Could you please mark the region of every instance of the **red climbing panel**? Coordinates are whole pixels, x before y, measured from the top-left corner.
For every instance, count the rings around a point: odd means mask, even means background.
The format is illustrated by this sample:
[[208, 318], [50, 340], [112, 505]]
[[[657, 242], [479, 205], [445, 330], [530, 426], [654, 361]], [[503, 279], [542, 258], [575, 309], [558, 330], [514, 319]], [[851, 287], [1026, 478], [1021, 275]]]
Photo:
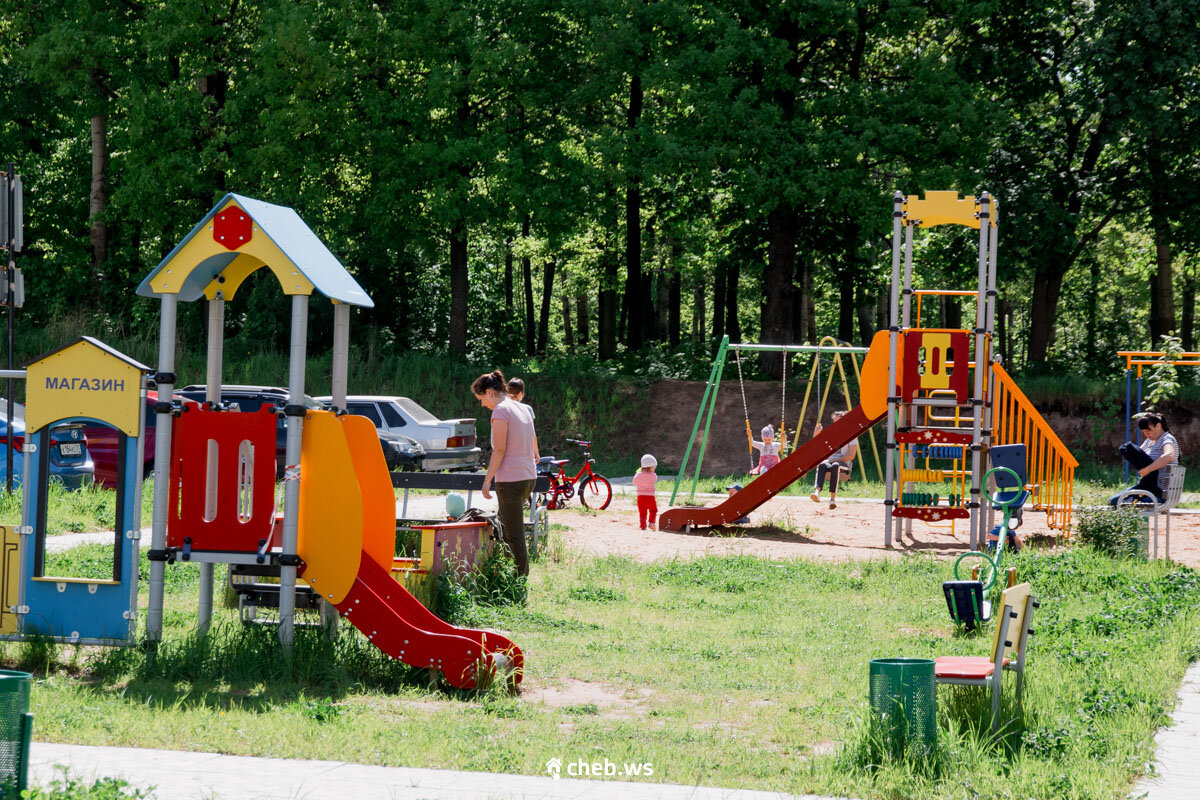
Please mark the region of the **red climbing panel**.
[[[192, 550], [253, 553], [259, 549], [259, 540], [270, 539], [275, 496], [277, 418], [269, 405], [256, 412], [214, 411], [189, 405], [174, 421], [173, 430], [167, 539], [168, 547], [179, 548], [189, 544]], [[206, 499], [210, 442], [216, 443], [216, 499], [214, 512], [206, 518]]]
[[935, 390], [950, 390], [954, 392], [957, 404], [969, 403], [969, 340], [966, 330], [936, 330], [918, 329], [905, 332], [903, 350], [903, 389], [901, 395], [905, 401], [911, 400], [920, 392]]

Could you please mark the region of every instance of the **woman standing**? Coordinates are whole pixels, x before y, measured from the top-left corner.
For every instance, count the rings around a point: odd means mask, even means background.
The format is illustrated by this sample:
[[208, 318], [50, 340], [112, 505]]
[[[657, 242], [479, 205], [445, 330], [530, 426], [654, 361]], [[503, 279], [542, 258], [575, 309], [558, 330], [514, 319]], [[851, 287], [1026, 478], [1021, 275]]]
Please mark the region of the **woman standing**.
[[524, 531], [523, 504], [532, 492], [536, 478], [535, 458], [536, 436], [533, 418], [528, 407], [510, 398], [504, 376], [498, 370], [478, 377], [472, 384], [471, 390], [483, 406], [491, 411], [491, 441], [492, 451], [482, 488], [484, 498], [490, 499], [492, 486], [496, 490], [502, 534], [512, 554], [518, 573], [523, 576], [529, 575], [528, 556]]

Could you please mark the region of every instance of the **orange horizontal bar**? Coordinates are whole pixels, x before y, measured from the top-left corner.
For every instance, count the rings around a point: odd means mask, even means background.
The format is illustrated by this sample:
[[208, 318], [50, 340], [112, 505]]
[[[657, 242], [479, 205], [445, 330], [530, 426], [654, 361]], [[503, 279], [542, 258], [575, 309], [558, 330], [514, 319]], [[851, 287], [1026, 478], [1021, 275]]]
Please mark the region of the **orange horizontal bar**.
[[978, 295], [978, 290], [913, 290], [912, 294], [917, 295], [950, 296], [974, 296]]

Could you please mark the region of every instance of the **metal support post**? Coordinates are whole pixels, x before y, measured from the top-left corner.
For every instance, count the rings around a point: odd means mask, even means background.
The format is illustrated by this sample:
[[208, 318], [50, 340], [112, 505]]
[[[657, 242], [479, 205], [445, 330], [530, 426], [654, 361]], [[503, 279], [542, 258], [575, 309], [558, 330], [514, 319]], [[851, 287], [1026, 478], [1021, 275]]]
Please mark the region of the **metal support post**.
[[[335, 303], [333, 307], [334, 313], [333, 340], [331, 379], [331, 396], [332, 404], [335, 409], [345, 409], [347, 405], [350, 306], [343, 303]], [[336, 637], [339, 615], [335, 608], [322, 598], [319, 602], [321, 622], [329, 637]], [[535, 509], [531, 505], [531, 514]], [[407, 487], [405, 493], [407, 498]]]
[[972, 421], [972, 482], [970, 490], [970, 547], [977, 550], [980, 543], [980, 509], [984, 499], [984, 488], [981, 484], [982, 472], [982, 429], [983, 425], [982, 404], [984, 392], [984, 374], [983, 363], [987, 339], [985, 328], [987, 320], [986, 305], [988, 282], [987, 276], [989, 263], [988, 248], [990, 242], [991, 210], [990, 196], [984, 191], [979, 198], [980, 230], [977, 281], [975, 336], [975, 359], [976, 367], [974, 375]]
[[892, 546], [895, 465], [895, 434], [897, 405], [894, 399], [897, 381], [897, 362], [899, 346], [899, 297], [904, 195], [899, 191], [895, 191], [893, 199], [893, 223], [892, 268], [889, 303], [889, 364], [887, 394], [887, 426], [885, 452], [885, 547]]
[[[1131, 441], [1131, 421], [1132, 417], [1131, 404], [1131, 386], [1132, 372], [1131, 368], [1127, 366], [1125, 373], [1126, 381], [1125, 416], [1125, 427], [1126, 433], [1125, 442]], [[1124, 467], [1124, 478], [1127, 483], [1129, 479], [1129, 463], [1125, 460]]]
[[[223, 333], [225, 300], [219, 291], [215, 298], [208, 301], [206, 379], [206, 401], [213, 404], [221, 402], [221, 391], [223, 364]], [[213, 564], [201, 562], [197, 622], [198, 632], [205, 633], [209, 629], [213, 608]], [[212, 519], [216, 516], [218, 478], [218, 447], [215, 441], [209, 440], [207, 449], [205, 519]], [[235, 476], [227, 476], [227, 481]], [[227, 570], [232, 571], [232, 565]]]
[[[289, 405], [295, 407], [304, 405], [304, 396], [308, 303], [307, 295], [293, 295], [289, 363]], [[279, 637], [284, 650], [290, 653], [294, 639], [295, 588], [297, 570], [295, 564], [283, 564], [281, 568], [279, 608]], [[298, 539], [299, 478], [285, 474], [282, 554], [288, 560], [296, 555]], [[286, 471], [298, 468], [301, 453], [303, 416], [287, 416]]]
[[[151, 549], [160, 553], [166, 549], [166, 532], [169, 501], [169, 467], [172, 438], [172, 417], [169, 411], [157, 411]], [[173, 376], [175, 362], [176, 322], [178, 295], [164, 294], [161, 301], [158, 370], [158, 378]], [[149, 594], [147, 616], [147, 638], [152, 641], [161, 640], [162, 631], [164, 582], [166, 563], [162, 560], [153, 560], [150, 565]], [[164, 380], [157, 383], [158, 403], [170, 403], [175, 383]]]
[[[8, 194], [7, 210], [8, 214], [7, 227], [8, 235], [5, 243], [7, 259], [5, 273], [7, 308], [7, 370], [15, 370], [15, 253], [17, 232], [16, 201], [15, 187], [16, 181], [15, 164], [9, 161], [5, 189]], [[13, 479], [14, 457], [12, 446], [6, 448], [6, 491], [10, 496], [13, 491]], [[6, 417], [10, 425], [14, 415], [14, 390], [12, 377], [6, 379]]]
[[724, 362], [729, 341], [727, 334], [721, 340], [708, 381], [706, 384], [700, 407], [693, 428], [691, 435], [686, 446], [683, 460], [679, 467], [671, 496], [670, 505], [674, 505], [679, 487], [686, 471], [692, 447], [699, 429], [700, 421], [704, 415], [704, 411], [709, 400], [710, 394], [715, 395], [715, 388], [720, 365]]

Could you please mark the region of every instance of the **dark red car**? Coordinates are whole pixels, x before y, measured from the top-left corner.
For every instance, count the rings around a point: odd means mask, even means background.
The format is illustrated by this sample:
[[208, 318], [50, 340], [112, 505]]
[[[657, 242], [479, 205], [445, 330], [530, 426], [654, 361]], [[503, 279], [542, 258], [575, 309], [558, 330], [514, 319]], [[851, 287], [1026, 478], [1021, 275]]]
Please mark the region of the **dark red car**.
[[[115, 488], [117, 483], [117, 460], [118, 432], [112, 427], [92, 424], [85, 427], [86, 443], [94, 464], [94, 479], [96, 484], [103, 484], [109, 488]], [[148, 391], [144, 411], [146, 422], [142, 450], [145, 478], [153, 472], [156, 435], [156, 415], [153, 408], [158, 398], [156, 391]]]

